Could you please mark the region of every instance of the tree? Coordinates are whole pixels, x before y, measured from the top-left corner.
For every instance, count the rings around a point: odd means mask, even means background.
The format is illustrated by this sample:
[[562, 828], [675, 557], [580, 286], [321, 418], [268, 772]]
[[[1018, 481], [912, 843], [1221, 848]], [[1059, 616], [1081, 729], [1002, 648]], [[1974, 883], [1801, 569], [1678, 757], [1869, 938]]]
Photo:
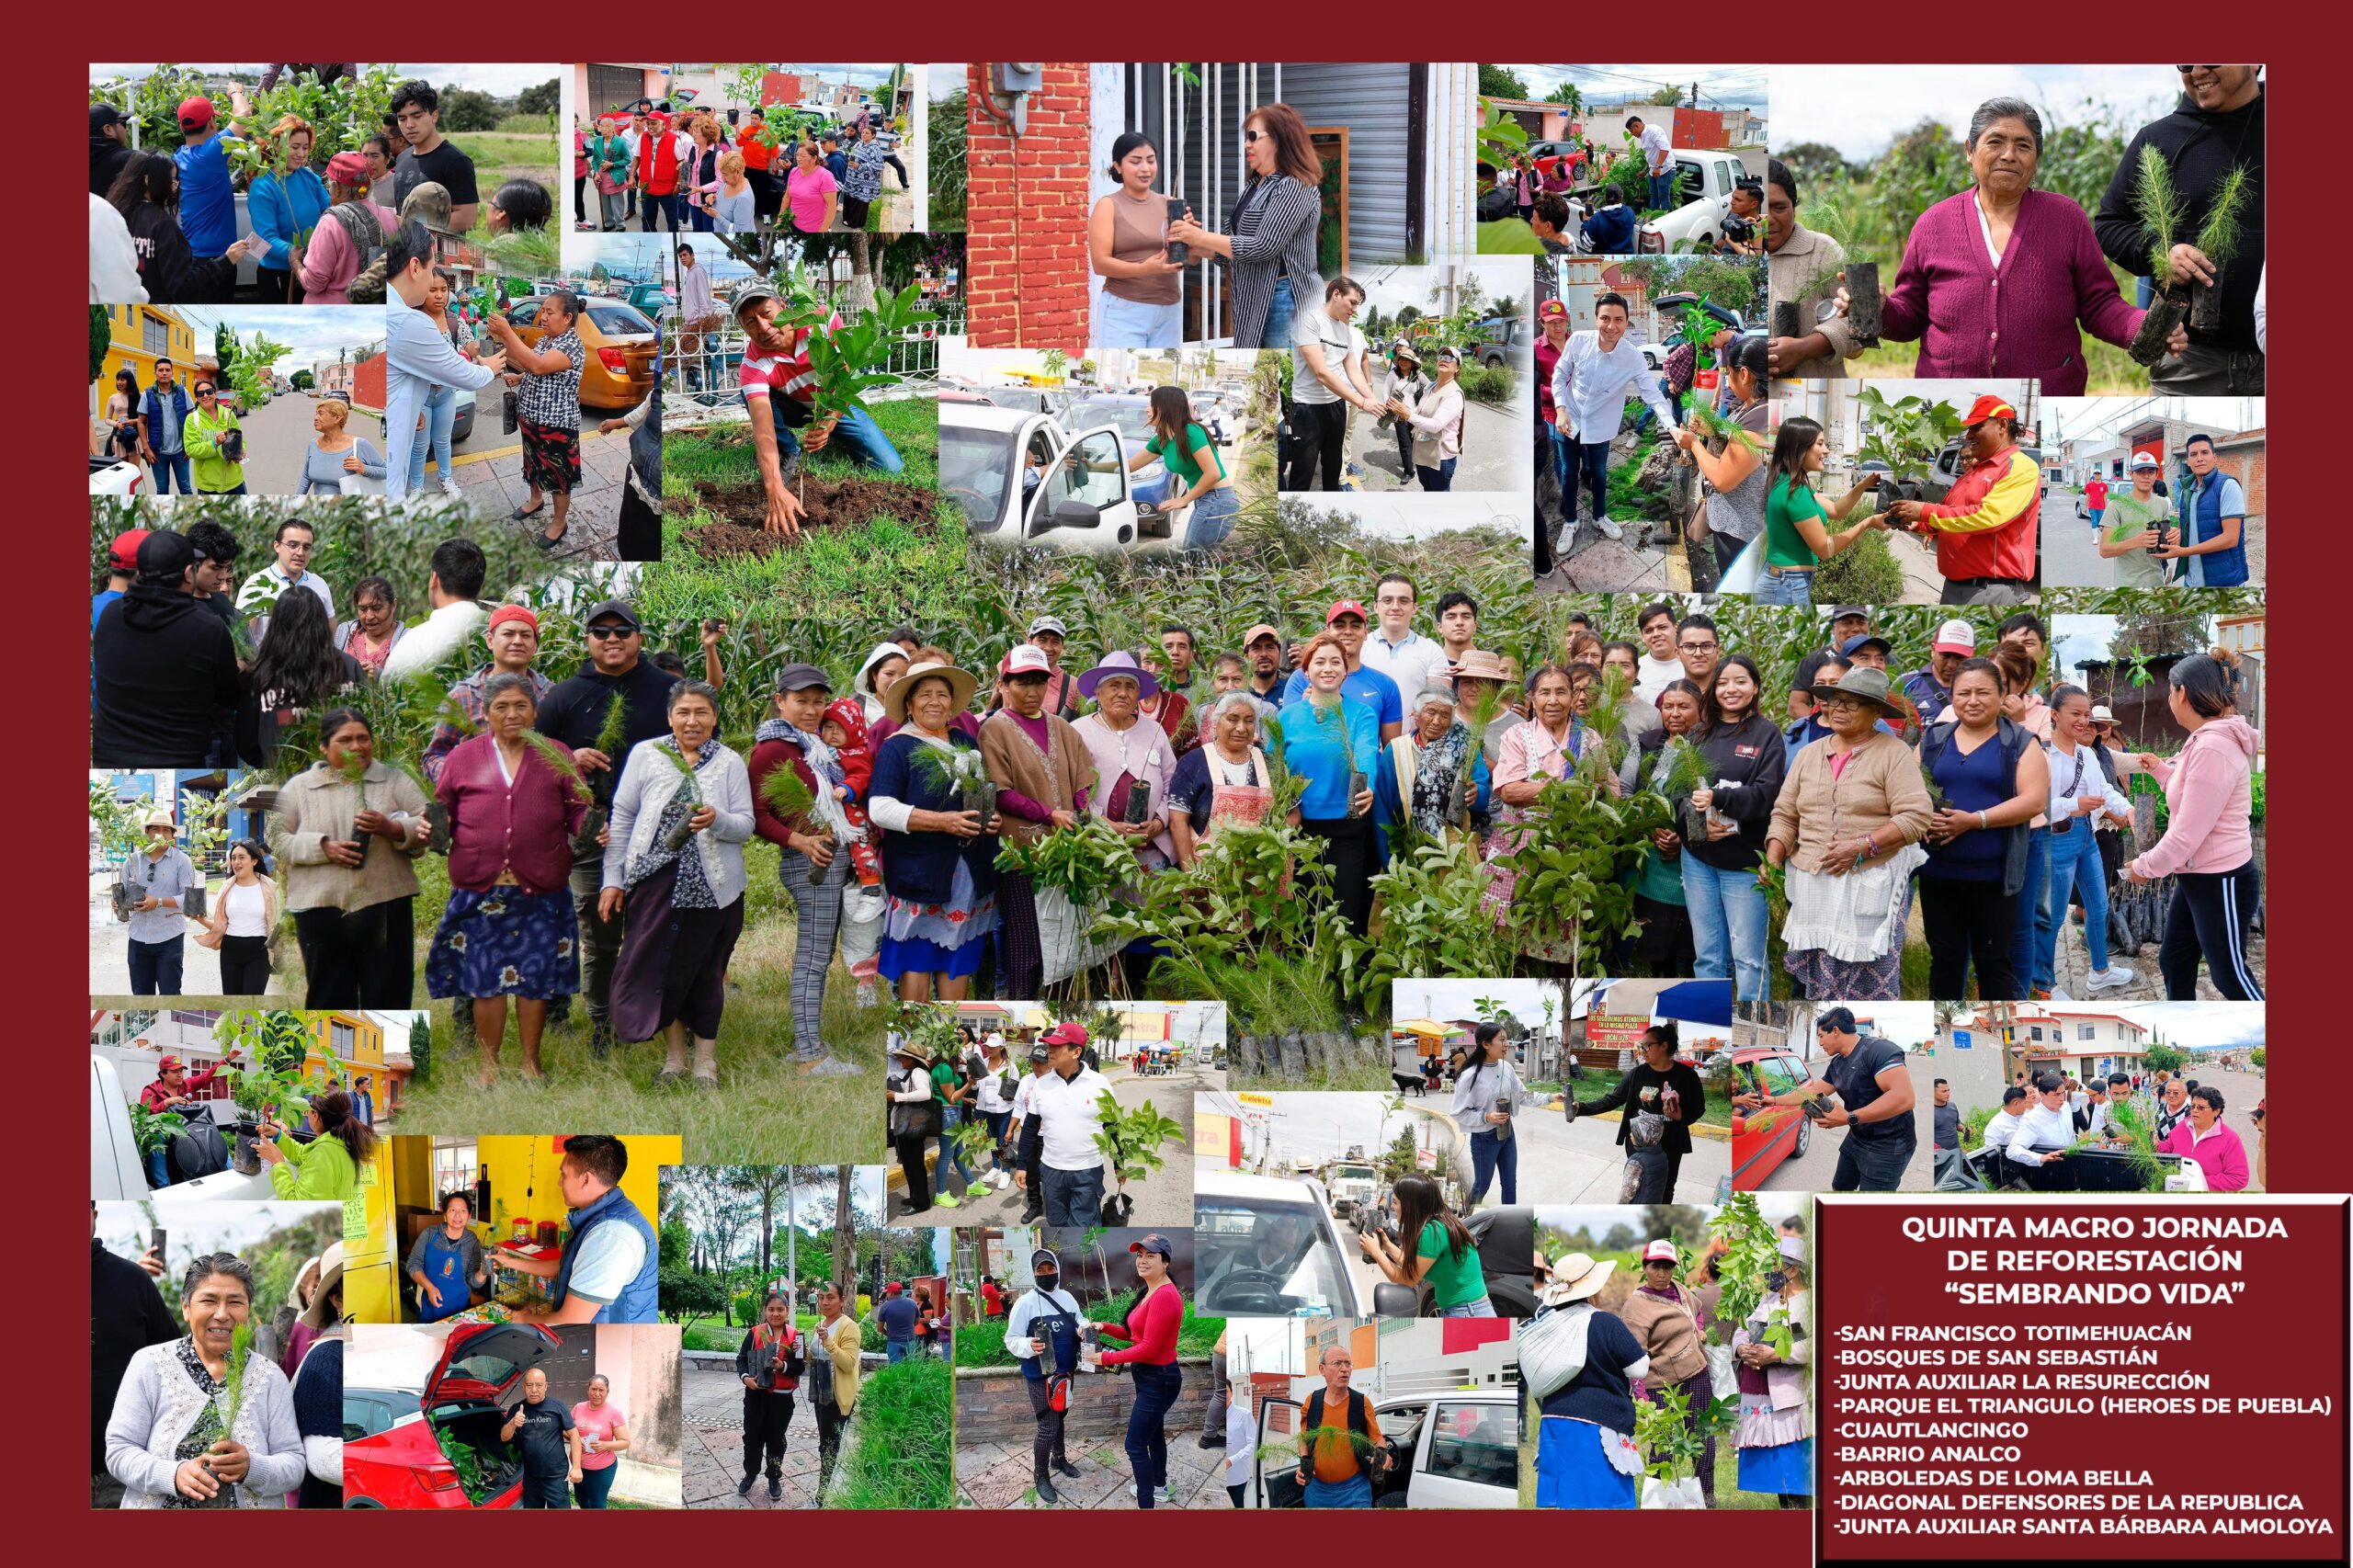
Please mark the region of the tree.
[[495, 130], [498, 122], [497, 102], [489, 93], [469, 88], [452, 87], [444, 89], [439, 94], [439, 128], [444, 134]]
[[[2153, 598], [2150, 608], [2121, 615], [2109, 649], [2116, 659], [2126, 661], [2188, 653], [2201, 647], [2205, 642], [2207, 619], [2203, 607], [2179, 613], [2172, 604]], [[2182, 596], [2166, 596], [2176, 601]]]
[[432, 1063], [432, 1033], [429, 1013], [420, 1012], [410, 1030], [408, 1048], [414, 1075], [420, 1080], [428, 1077]]
[[852, 1167], [846, 1165], [838, 1167], [833, 1254], [834, 1264], [833, 1279], [847, 1297], [845, 1307], [854, 1307], [855, 1286], [851, 1268], [854, 1243], [852, 1203]]
[[1526, 101], [1531, 99], [1532, 96], [1524, 79], [1508, 66], [1482, 62], [1478, 67], [1479, 77], [1478, 91], [1480, 95], [1490, 97]]
[[2178, 1072], [2186, 1065], [2187, 1057], [2181, 1051], [2161, 1042], [2153, 1042], [2141, 1052], [2143, 1067], [2151, 1071]]
[[726, 1314], [729, 1308], [728, 1294], [721, 1279], [690, 1269], [665, 1265], [659, 1268], [657, 1304], [662, 1314], [678, 1319], [683, 1326], [690, 1326], [699, 1316]]
[[1847, 176], [1848, 169], [1844, 158], [1835, 148], [1822, 142], [1807, 142], [1775, 150], [1775, 155], [1798, 181], [1802, 197], [1806, 185], [1815, 180]]
[[524, 88], [516, 96], [516, 113], [529, 115], [551, 115], [559, 111], [560, 91], [558, 80], [551, 79], [546, 82]]
[[1678, 107], [1682, 102], [1684, 93], [1680, 86], [1673, 85], [1664, 85], [1651, 95], [1645, 102], [1665, 107]]
[[773, 1242], [777, 1233], [776, 1206], [792, 1179], [791, 1166], [772, 1165], [746, 1165], [727, 1166], [722, 1179], [732, 1190], [757, 1202], [759, 1210], [758, 1247], [758, 1267], [764, 1279], [772, 1273]]
[[307, 369], [297, 369], [290, 378], [290, 384], [294, 391], [309, 391], [314, 383], [312, 372]]
[[90, 311], [88, 382], [95, 383], [99, 380], [105, 358], [110, 346], [111, 329], [109, 314], [103, 306], [92, 305]]
[[2267, 1052], [2264, 1047], [2256, 1047], [2249, 1051], [2248, 1058], [2250, 1064], [2259, 1071], [2265, 1067]]

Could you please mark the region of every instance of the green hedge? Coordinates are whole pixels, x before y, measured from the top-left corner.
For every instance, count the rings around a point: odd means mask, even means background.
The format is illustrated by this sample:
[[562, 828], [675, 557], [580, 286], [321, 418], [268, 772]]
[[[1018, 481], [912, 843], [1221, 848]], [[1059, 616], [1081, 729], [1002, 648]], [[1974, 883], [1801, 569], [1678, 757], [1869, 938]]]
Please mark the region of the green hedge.
[[[961, 1326], [955, 1335], [955, 1365], [968, 1368], [1015, 1367], [1019, 1360], [1006, 1350], [1004, 1320]], [[1190, 1301], [1187, 1301], [1178, 1337], [1179, 1357], [1206, 1357], [1226, 1327], [1224, 1318], [1196, 1316]], [[1132, 1291], [1107, 1301], [1088, 1303], [1083, 1312], [1089, 1321], [1099, 1323], [1123, 1323], [1133, 1303]]]

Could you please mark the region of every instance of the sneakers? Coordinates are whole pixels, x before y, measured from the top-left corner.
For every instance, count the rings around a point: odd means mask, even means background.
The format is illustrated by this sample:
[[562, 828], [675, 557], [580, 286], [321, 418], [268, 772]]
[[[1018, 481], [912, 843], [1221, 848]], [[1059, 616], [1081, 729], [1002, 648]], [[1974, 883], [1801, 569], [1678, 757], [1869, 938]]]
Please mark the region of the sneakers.
[[2068, 1002], [2075, 999], [2062, 988], [2055, 986], [2037, 999], [2056, 1002]]
[[745, 1475], [739, 1483], [737, 1489], [739, 1496], [748, 1496], [756, 1483], [757, 1478], [756, 1473]]
[[2096, 994], [2130, 985], [2136, 978], [2134, 970], [2120, 964], [2112, 963], [2109, 969], [2092, 973], [2088, 979], [2087, 994]]
[[955, 1196], [942, 1192], [935, 1197], [934, 1203], [935, 1207], [953, 1209], [961, 1206], [961, 1199]]
[[1624, 528], [1605, 515], [1595, 519], [1595, 526], [1604, 537], [1613, 540], [1622, 540]]

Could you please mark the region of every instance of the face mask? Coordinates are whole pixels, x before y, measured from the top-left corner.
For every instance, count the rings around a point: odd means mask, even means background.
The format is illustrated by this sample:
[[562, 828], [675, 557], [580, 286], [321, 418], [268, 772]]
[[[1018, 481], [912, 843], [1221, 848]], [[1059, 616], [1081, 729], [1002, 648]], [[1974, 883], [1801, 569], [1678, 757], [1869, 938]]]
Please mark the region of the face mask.
[[1778, 1291], [1784, 1290], [1789, 1278], [1786, 1271], [1776, 1269], [1768, 1272], [1765, 1278], [1769, 1290]]
[[1033, 1273], [1033, 1280], [1037, 1288], [1042, 1292], [1051, 1292], [1058, 1287], [1059, 1276], [1054, 1273]]

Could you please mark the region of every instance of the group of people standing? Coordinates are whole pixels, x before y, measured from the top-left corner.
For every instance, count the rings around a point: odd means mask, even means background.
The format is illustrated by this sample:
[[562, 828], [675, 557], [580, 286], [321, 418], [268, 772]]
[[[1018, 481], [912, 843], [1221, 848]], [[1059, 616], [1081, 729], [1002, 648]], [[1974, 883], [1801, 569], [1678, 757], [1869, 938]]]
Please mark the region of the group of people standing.
[[[786, 216], [797, 233], [821, 233], [839, 223], [850, 231], [867, 227], [869, 208], [881, 196], [884, 169], [896, 170], [901, 189], [909, 187], [908, 172], [895, 151], [898, 140], [869, 105], [845, 127], [828, 126], [813, 132], [797, 126], [779, 137], [768, 124], [768, 108], [757, 105], [724, 117], [713, 108], [640, 98], [633, 105], [597, 116], [591, 131], [575, 119], [571, 132], [575, 224], [600, 232], [625, 232], [632, 215], [646, 233], [658, 229], [749, 235]], [[597, 199], [593, 209], [586, 200], [592, 184]]]

